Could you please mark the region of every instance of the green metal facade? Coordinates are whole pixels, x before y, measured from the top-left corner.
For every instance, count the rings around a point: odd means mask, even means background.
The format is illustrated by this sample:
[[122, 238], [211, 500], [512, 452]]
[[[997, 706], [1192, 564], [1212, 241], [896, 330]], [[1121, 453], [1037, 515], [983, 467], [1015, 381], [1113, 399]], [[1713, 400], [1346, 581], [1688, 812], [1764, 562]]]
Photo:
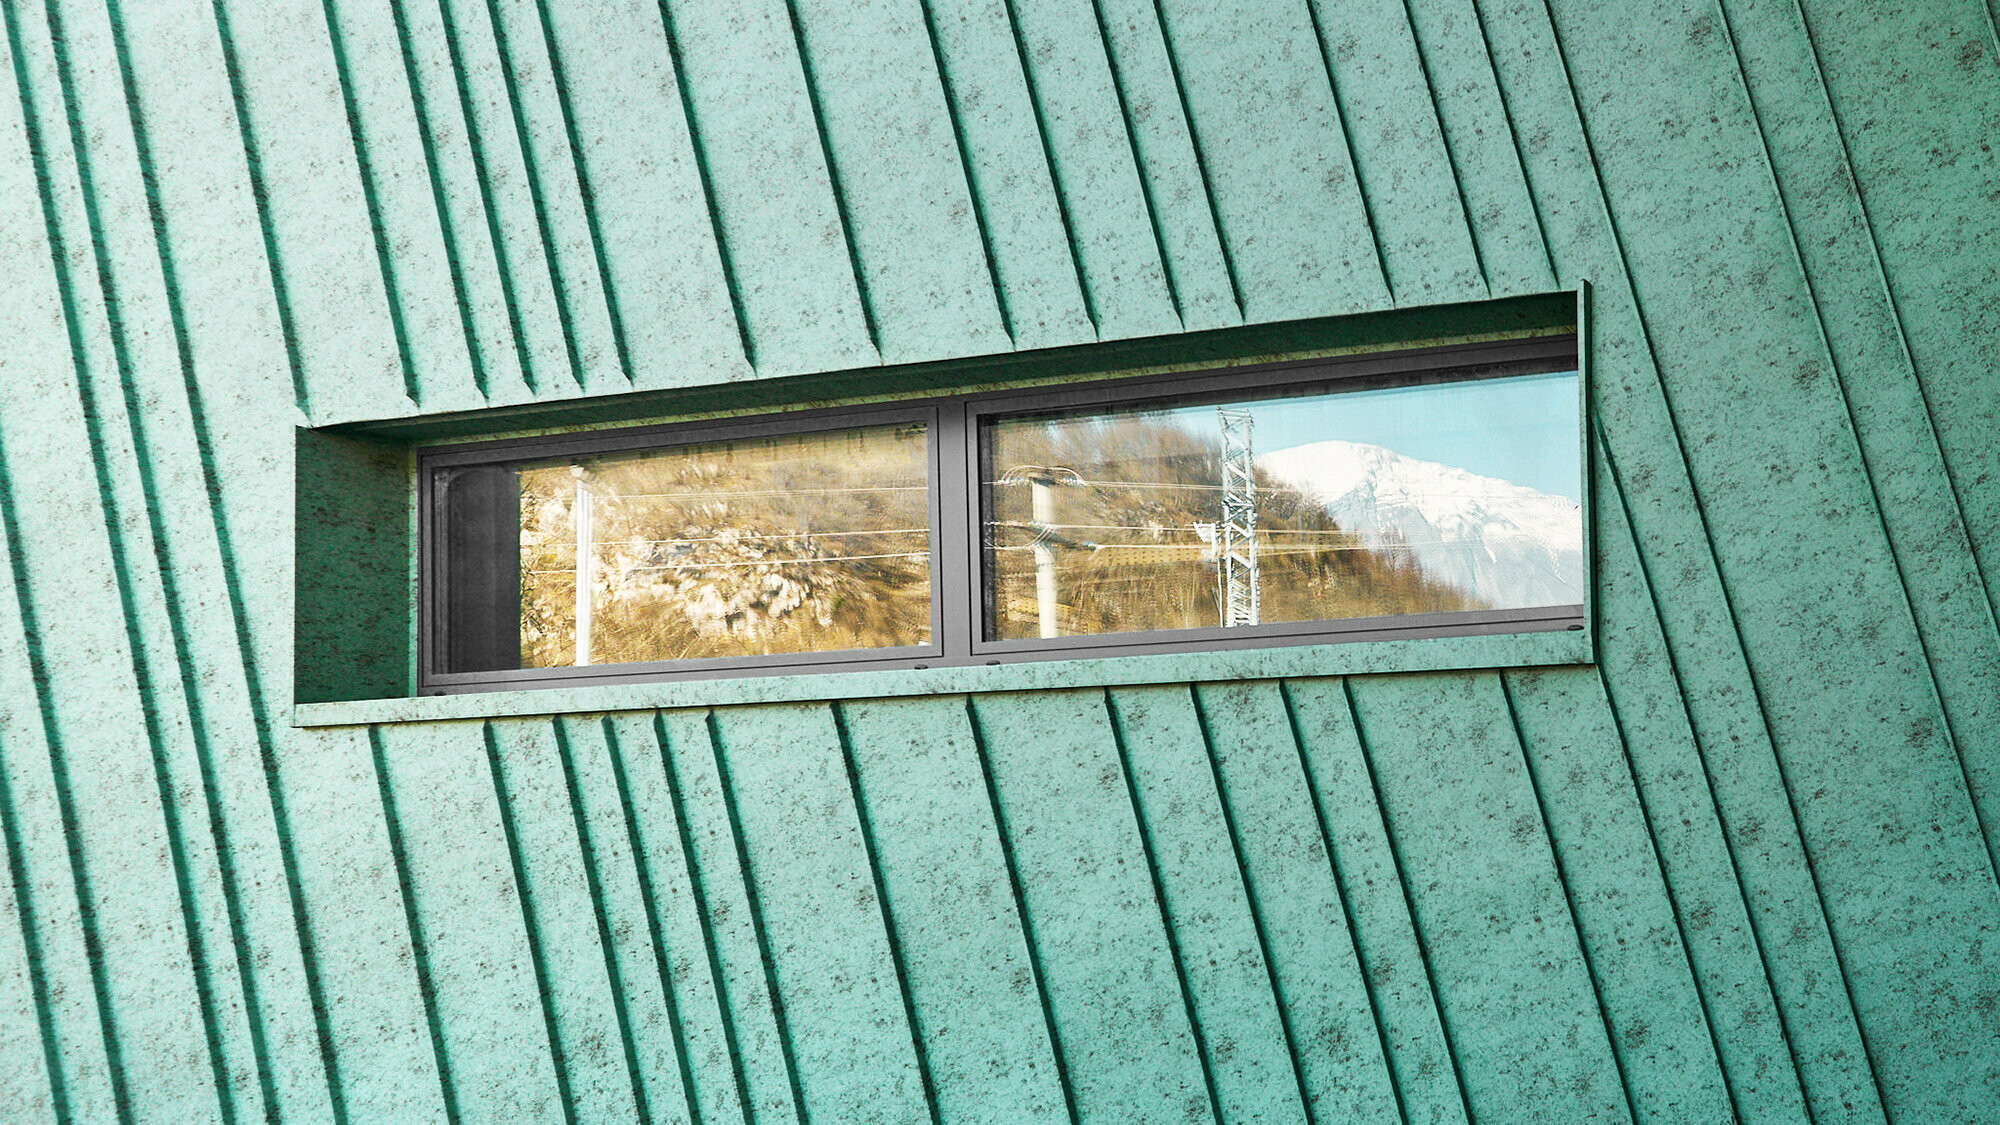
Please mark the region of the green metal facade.
[[[0, 1119], [9, 1122], [1714, 1122], [2000, 1121], [2000, 153], [2000, 37], [1994, 0], [1244, 0], [0, 0], [0, 535]], [[297, 428], [550, 401], [810, 377], [1041, 349], [1591, 288], [1596, 663], [1213, 681], [1191, 657], [1179, 682], [711, 706], [685, 687], [663, 708], [552, 714], [501, 696], [459, 698], [451, 720], [305, 724], [292, 703]]]

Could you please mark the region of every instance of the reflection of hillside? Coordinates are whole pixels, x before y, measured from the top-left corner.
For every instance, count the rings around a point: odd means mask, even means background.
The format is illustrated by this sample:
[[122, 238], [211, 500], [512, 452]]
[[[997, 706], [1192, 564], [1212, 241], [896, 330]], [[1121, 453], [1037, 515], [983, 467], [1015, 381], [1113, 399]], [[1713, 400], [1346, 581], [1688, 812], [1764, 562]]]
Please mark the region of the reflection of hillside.
[[[693, 447], [588, 464], [585, 478], [594, 497], [591, 653], [596, 663], [724, 657], [923, 644], [929, 633], [928, 507], [923, 434], [877, 429]], [[566, 666], [575, 658], [576, 477], [568, 464], [521, 471], [522, 647], [524, 667]]]
[[[1216, 522], [1220, 510], [1220, 447], [1155, 412], [1054, 420], [1024, 419], [998, 423], [990, 430], [992, 477], [1020, 465], [1062, 466], [1082, 482], [1055, 488], [1056, 527], [1034, 527], [1028, 486], [993, 484], [986, 543], [993, 584], [990, 594], [997, 639], [1038, 636], [1033, 544], [1039, 535], [1056, 546], [1058, 619], [1066, 635], [1218, 626], [1217, 571], [1197, 526]], [[1257, 508], [1262, 621], [1269, 623], [1479, 609], [1459, 591], [1428, 581], [1407, 552], [1390, 543], [1369, 547], [1335, 523], [1318, 504], [1259, 470]]]

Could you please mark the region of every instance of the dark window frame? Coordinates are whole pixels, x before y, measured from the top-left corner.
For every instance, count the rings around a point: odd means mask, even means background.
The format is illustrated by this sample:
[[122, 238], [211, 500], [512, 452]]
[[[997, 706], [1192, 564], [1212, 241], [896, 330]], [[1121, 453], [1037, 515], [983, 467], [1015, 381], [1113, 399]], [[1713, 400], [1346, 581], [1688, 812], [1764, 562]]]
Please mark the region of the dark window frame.
[[[941, 396], [876, 405], [799, 410], [753, 416], [425, 447], [415, 452], [419, 534], [417, 688], [419, 695], [850, 671], [880, 671], [1268, 648], [1300, 645], [1584, 629], [1591, 603], [1520, 610], [1473, 611], [1035, 639], [987, 640], [979, 524], [984, 502], [980, 468], [980, 423], [989, 416], [1172, 400], [1182, 404], [1325, 387], [1344, 390], [1466, 381], [1545, 371], [1577, 370], [1584, 425], [1588, 425], [1587, 376], [1578, 361], [1579, 336], [1562, 335], [1292, 361], [1181, 373], [1113, 377], [1084, 383]], [[910, 422], [925, 424], [928, 453], [932, 602], [931, 644], [922, 646], [478, 672], [442, 671], [446, 632], [448, 544], [438, 531], [443, 519], [443, 491], [433, 486], [441, 470], [532, 460], [590, 456], [741, 439]], [[1594, 583], [1589, 518], [1589, 449], [1582, 432], [1577, 435], [1584, 473], [1586, 599]]]

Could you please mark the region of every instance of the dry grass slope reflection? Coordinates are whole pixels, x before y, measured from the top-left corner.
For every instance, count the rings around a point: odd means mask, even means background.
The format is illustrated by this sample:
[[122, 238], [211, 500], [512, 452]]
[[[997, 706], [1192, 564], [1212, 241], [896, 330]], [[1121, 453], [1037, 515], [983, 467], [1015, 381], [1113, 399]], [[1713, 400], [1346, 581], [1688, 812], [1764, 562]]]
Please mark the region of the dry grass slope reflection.
[[597, 663], [725, 657], [918, 645], [928, 642], [930, 619], [926, 446], [922, 429], [874, 428], [705, 445], [584, 463], [580, 475], [567, 463], [521, 471], [522, 666], [565, 667], [574, 661], [576, 642], [576, 512], [579, 480], [591, 491], [595, 542], [589, 566], [593, 605], [592, 658]]

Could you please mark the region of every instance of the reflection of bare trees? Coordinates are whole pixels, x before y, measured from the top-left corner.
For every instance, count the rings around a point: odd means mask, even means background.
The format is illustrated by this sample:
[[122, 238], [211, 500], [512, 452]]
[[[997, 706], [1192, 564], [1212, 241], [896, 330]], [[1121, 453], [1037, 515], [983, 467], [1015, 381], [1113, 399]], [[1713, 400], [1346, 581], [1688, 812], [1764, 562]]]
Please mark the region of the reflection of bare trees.
[[[990, 468], [997, 477], [1016, 465], [1062, 466], [1080, 482], [1054, 491], [1056, 520], [1034, 520], [1028, 488], [998, 484], [991, 487], [986, 542], [996, 639], [1013, 639], [1038, 635], [1033, 549], [1037, 541], [1055, 544], [1059, 620], [1065, 635], [1212, 627], [1220, 624], [1214, 551], [1196, 528], [1216, 523], [1221, 510], [1221, 449], [1159, 414], [1131, 413], [1049, 421], [1028, 418], [992, 427]], [[1270, 623], [1474, 609], [1458, 591], [1427, 581], [1408, 551], [1369, 547], [1341, 528], [1315, 502], [1258, 471], [1256, 484], [1262, 621]]]
[[[593, 606], [592, 652], [598, 663], [721, 657], [921, 644], [929, 638], [928, 512], [922, 436], [857, 430], [677, 451], [588, 465], [597, 541], [589, 569]], [[521, 472], [523, 665], [544, 668], [571, 663], [575, 636], [574, 483], [567, 465]]]

